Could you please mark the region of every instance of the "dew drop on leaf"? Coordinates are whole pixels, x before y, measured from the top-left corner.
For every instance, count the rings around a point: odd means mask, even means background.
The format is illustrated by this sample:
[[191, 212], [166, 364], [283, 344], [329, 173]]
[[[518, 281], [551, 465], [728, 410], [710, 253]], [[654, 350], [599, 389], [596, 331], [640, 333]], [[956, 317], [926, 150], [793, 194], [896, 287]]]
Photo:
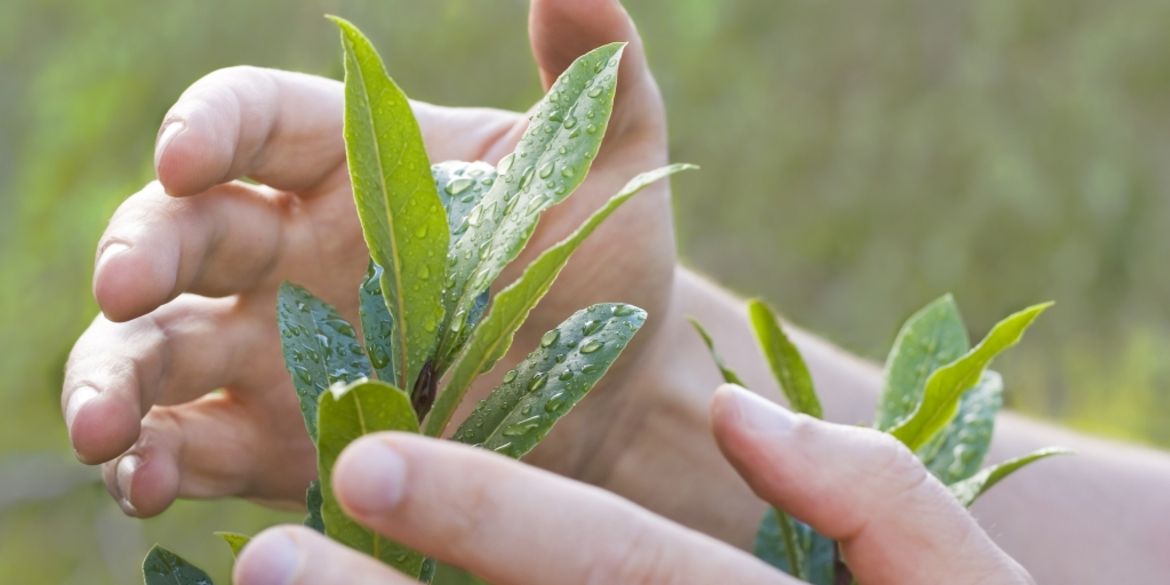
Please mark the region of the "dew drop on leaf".
[[503, 378], [503, 383], [507, 384], [515, 380], [517, 373], [515, 369], [507, 371]]
[[559, 329], [554, 329], [545, 333], [542, 337], [540, 341], [540, 347], [546, 348], [552, 345], [559, 337], [560, 333]]
[[542, 388], [547, 382], [547, 375], [543, 372], [536, 372], [533, 376], [528, 385], [528, 392], [534, 392]]

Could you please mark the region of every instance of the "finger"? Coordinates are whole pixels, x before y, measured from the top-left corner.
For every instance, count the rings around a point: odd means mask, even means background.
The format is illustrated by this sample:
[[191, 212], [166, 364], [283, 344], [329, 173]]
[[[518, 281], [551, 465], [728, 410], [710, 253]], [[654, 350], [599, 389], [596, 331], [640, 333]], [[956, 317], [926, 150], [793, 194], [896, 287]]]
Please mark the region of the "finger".
[[125, 323], [112, 323], [99, 315], [74, 346], [67, 364], [62, 406], [71, 440], [79, 459], [90, 464], [107, 461], [128, 449], [138, 438], [141, 418], [153, 405], [182, 403], [232, 383], [247, 384], [261, 382], [263, 373], [256, 365], [252, 348], [274, 343], [275, 328], [268, 316], [240, 306], [235, 299], [213, 299], [185, 296], [147, 316]]
[[297, 192], [309, 190], [333, 175], [344, 174], [343, 111], [343, 89], [339, 82], [305, 74], [251, 67], [233, 67], [210, 73], [187, 89], [165, 116], [156, 144], [155, 164], [158, 177], [170, 195], [186, 196], [200, 193], [215, 185], [246, 176], [278, 189]]
[[[103, 478], [110, 493], [128, 515], [144, 518], [160, 514], [179, 497], [201, 499], [231, 496], [253, 497], [271, 501], [303, 502], [305, 490], [316, 475], [314, 451], [294, 401], [268, 404], [265, 409], [247, 408], [247, 398], [228, 394], [213, 394], [187, 404], [171, 407], [155, 407], [142, 422], [142, 430], [138, 439], [126, 453], [103, 465]], [[272, 437], [301, 437], [296, 441], [272, 441]], [[256, 420], [260, 412], [268, 418]], [[298, 426], [293, 429], [278, 426]]]
[[239, 585], [332, 585], [336, 584], [359, 585], [414, 585], [418, 583], [369, 556], [354, 551], [308, 528], [286, 526], [269, 529], [257, 535], [245, 547], [233, 567], [233, 582]]
[[890, 435], [870, 429], [830, 424], [793, 413], [741, 388], [726, 384], [717, 391], [712, 408], [713, 429], [722, 451], [760, 497], [804, 521], [826, 537], [841, 541], [842, 551], [853, 573], [866, 584], [946, 583], [1031, 583], [1025, 571], [995, 546], [970, 515], [924, 467], [908, 449]]
[[95, 297], [105, 316], [114, 321], [124, 321], [144, 315], [185, 292], [215, 297], [237, 293], [269, 280], [281, 257], [294, 245], [306, 236], [291, 196], [240, 183], [218, 186], [198, 198], [180, 199], [167, 196], [156, 181], [123, 203], [115, 214], [100, 242], [93, 283]]
[[788, 583], [763, 563], [730, 546], [670, 522], [609, 493], [532, 468], [492, 453], [458, 444], [399, 433], [381, 433], [356, 442], [345, 450], [334, 467], [333, 486], [345, 511], [360, 522], [405, 545], [472, 572], [498, 585], [551, 585], [575, 583]]

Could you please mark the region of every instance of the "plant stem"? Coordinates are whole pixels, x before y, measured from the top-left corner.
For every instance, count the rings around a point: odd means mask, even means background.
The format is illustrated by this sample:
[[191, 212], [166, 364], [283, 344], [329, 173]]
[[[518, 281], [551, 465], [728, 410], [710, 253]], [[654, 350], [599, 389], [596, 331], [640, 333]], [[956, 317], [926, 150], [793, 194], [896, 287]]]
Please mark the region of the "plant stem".
[[792, 518], [778, 508], [774, 508], [776, 513], [777, 522], [780, 529], [785, 548], [786, 559], [789, 567], [789, 572], [792, 576], [803, 579], [804, 575], [800, 563], [799, 555], [796, 545], [796, 540], [795, 529], [792, 523]]

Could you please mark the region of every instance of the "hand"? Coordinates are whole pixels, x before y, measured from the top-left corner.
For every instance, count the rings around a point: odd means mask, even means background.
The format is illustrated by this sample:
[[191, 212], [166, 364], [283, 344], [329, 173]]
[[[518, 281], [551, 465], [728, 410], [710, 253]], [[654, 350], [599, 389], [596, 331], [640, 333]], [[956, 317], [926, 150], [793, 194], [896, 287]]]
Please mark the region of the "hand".
[[[316, 471], [314, 449], [305, 431], [291, 382], [283, 364], [275, 319], [275, 294], [282, 280], [297, 282], [334, 305], [352, 322], [357, 323], [356, 290], [366, 268], [367, 252], [353, 203], [342, 143], [342, 85], [337, 82], [296, 73], [250, 68], [233, 68], [212, 73], [189, 88], [165, 117], [154, 154], [158, 179], [122, 204], [99, 244], [93, 290], [103, 312], [77, 343], [69, 360], [61, 404], [78, 459], [91, 464], [103, 463], [106, 485], [128, 514], [145, 517], [160, 513], [177, 497], [207, 498], [231, 495], [298, 504]], [[499, 281], [507, 284], [539, 252], [565, 236], [635, 174], [666, 163], [665, 122], [662, 103], [633, 25], [617, 0], [533, 0], [530, 27], [533, 49], [546, 88], [578, 55], [609, 41], [631, 41], [623, 60], [614, 113], [604, 145], [587, 180], [570, 200], [546, 213], [527, 250]], [[541, 334], [581, 307], [600, 301], [627, 301], [657, 314], [667, 304], [675, 260], [668, 187], [658, 183], [619, 211], [586, 243], [515, 341], [518, 348], [529, 351]], [[416, 102], [415, 109], [432, 160], [483, 160], [494, 163], [511, 151], [529, 122], [523, 114], [484, 109], [449, 109]], [[236, 181], [245, 176], [264, 186]], [[639, 341], [653, 336], [652, 324]]]
[[[387, 536], [443, 561], [467, 569], [497, 585], [552, 585], [576, 583], [777, 583], [797, 582], [738, 549], [667, 521], [607, 492], [539, 471], [485, 451], [405, 434], [388, 433], [362, 438], [344, 451], [334, 470], [334, 488], [347, 514]], [[727, 457], [758, 495], [838, 541], [857, 581], [869, 585], [1033, 583], [1027, 572], [997, 548], [969, 515], [907, 449], [891, 437], [872, 430], [826, 423], [791, 413], [744, 390], [726, 385], [716, 393], [712, 413], [716, 438]], [[259, 534], [244, 550], [233, 571], [237, 585], [409, 584], [415, 582], [377, 561], [302, 527], [278, 527]]]

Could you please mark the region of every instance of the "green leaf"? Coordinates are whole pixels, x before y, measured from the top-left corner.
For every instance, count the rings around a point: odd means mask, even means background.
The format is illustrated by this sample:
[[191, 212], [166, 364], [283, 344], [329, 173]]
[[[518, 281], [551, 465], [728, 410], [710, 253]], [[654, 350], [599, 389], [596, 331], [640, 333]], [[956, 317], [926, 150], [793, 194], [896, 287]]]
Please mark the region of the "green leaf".
[[445, 161], [431, 166], [431, 170], [438, 194], [446, 212], [451, 249], [457, 243], [458, 239], [468, 228], [468, 217], [475, 206], [491, 188], [497, 177], [496, 167], [484, 162]]
[[299, 398], [307, 429], [312, 441], [317, 442], [317, 407], [319, 394], [336, 382], [349, 382], [370, 375], [370, 363], [357, 339], [355, 328], [341, 317], [333, 306], [320, 300], [303, 288], [285, 281], [278, 291], [277, 316], [281, 334], [284, 360]]
[[327, 536], [348, 546], [377, 558], [408, 575], [417, 578], [422, 568], [424, 556], [390, 540], [352, 520], [344, 514], [333, 492], [331, 479], [333, 467], [342, 450], [353, 441], [367, 434], [384, 431], [418, 432], [418, 423], [408, 395], [386, 382], [364, 380], [347, 385], [335, 385], [322, 395], [319, 410], [320, 441], [318, 447], [318, 465], [323, 504], [321, 509]]
[[213, 585], [212, 579], [206, 573], [170, 551], [157, 544], [148, 551], [143, 563], [143, 569], [145, 585]]
[[605, 303], [583, 309], [543, 336], [539, 347], [504, 377], [504, 382], [480, 403], [454, 434], [453, 440], [482, 447], [516, 458], [522, 457], [544, 437], [556, 421], [570, 410], [601, 378], [644, 322], [647, 314], [639, 308], [624, 304]]
[[246, 544], [250, 541], [251, 537], [242, 534], [227, 532], [215, 532], [214, 534], [221, 537], [228, 545], [231, 549], [234, 558], [238, 558], [239, 554]]
[[952, 296], [948, 294], [930, 303], [909, 318], [898, 333], [885, 365], [884, 383], [875, 415], [875, 428], [887, 432], [910, 416], [921, 401], [928, 378], [937, 369], [956, 360], [969, 350], [968, 335], [957, 306]]
[[708, 348], [712, 358], [722, 375], [725, 382], [738, 385], [746, 388], [746, 385], [732, 369], [725, 365], [723, 360], [716, 350], [712, 339], [708, 333], [697, 319], [693, 317], [687, 317], [702, 338]]
[[927, 381], [922, 401], [911, 417], [889, 432], [916, 452], [955, 417], [961, 396], [979, 381], [985, 368], [997, 354], [1017, 343], [1033, 320], [1052, 303], [1044, 303], [1026, 309], [1010, 316], [997, 324], [982, 342], [964, 356], [953, 362], [936, 370]]
[[404, 92], [389, 78], [378, 54], [367, 38], [353, 24], [336, 17], [329, 17], [340, 26], [345, 54], [345, 114], [344, 129], [347, 159], [357, 208], [371, 256], [384, 270], [381, 276], [382, 291], [395, 324], [397, 363], [403, 367], [394, 383], [400, 388], [411, 389], [418, 372], [431, 357], [443, 315], [442, 298], [449, 238], [446, 218], [430, 169], [420, 130]]
[[323, 534], [326, 532], [322, 511], [323, 499], [320, 482], [319, 480], [313, 480], [310, 485], [306, 493], [306, 500], [307, 514], [302, 524]]
[[972, 476], [978, 471], [989, 449], [996, 416], [1002, 404], [1003, 383], [1000, 374], [986, 369], [979, 383], [973, 388], [965, 393], [960, 403], [959, 412], [946, 428], [917, 452], [919, 456], [930, 471], [944, 483], [948, 485]]
[[816, 532], [811, 527], [785, 515], [793, 529], [793, 538], [800, 568], [799, 575], [793, 572], [789, 560], [790, 556], [782, 528], [780, 512], [770, 507], [761, 521], [756, 535], [753, 552], [756, 557], [784, 572], [799, 577], [804, 581], [816, 585], [834, 585], [834, 542]]
[[367, 353], [378, 379], [393, 384], [398, 380], [400, 369], [398, 353], [394, 350], [395, 332], [395, 322], [382, 294], [381, 281], [383, 270], [371, 257], [368, 267], [366, 277], [359, 290], [359, 310]]
[[756, 339], [792, 409], [819, 419], [823, 417], [822, 407], [816, 394], [810, 374], [798, 350], [787, 337], [773, 311], [760, 300], [755, 299], [748, 302], [751, 320]]
[[571, 255], [590, 234], [623, 203], [649, 184], [680, 171], [696, 168], [692, 165], [676, 164], [637, 175], [601, 208], [592, 215], [570, 236], [547, 250], [528, 266], [517, 280], [497, 295], [491, 309], [475, 331], [465, 351], [454, 364], [449, 381], [440, 394], [426, 423], [426, 435], [439, 436], [448, 424], [455, 409], [476, 377], [492, 368], [495, 363], [508, 350], [515, 332], [525, 320], [531, 310], [547, 291]]
[[963, 506], [968, 507], [981, 495], [1000, 481], [1019, 469], [1035, 461], [1055, 455], [1075, 453], [1067, 448], [1052, 447], [1043, 449], [1022, 457], [1010, 460], [1000, 464], [986, 468], [974, 475], [947, 487]]
[[489, 191], [470, 213], [468, 227], [451, 251], [452, 270], [456, 275], [445, 302], [449, 325], [445, 329], [441, 347], [449, 348], [456, 344], [475, 299], [493, 282], [507, 264], [516, 258], [534, 231], [540, 212], [568, 197], [581, 183], [598, 151], [612, 111], [619, 64], [626, 43], [611, 43], [597, 48], [578, 58], [558, 79], [533, 112], [530, 124], [513, 153], [505, 157], [497, 167], [499, 175]]

